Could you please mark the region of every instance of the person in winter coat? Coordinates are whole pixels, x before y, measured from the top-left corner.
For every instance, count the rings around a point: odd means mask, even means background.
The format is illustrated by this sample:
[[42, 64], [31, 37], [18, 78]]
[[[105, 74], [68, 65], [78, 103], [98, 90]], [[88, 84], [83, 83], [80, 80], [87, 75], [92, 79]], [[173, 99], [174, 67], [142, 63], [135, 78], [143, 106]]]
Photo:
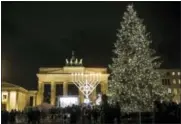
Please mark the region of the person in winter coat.
[[10, 124], [15, 124], [16, 120], [15, 121], [16, 117], [16, 112], [13, 110], [11, 110], [10, 115]]
[[8, 111], [4, 110], [1, 112], [2, 116], [1, 114], [2, 119], [1, 117], [2, 121], [1, 120], [2, 124], [8, 124], [9, 116], [9, 115]]
[[98, 118], [98, 112], [96, 107], [93, 107], [92, 113], [93, 121], [94, 119], [94, 124], [97, 124]]
[[117, 101], [116, 106], [116, 114], [117, 124], [120, 124], [121, 120], [121, 111], [119, 103]]
[[76, 114], [77, 116], [76, 109], [74, 108], [72, 108], [70, 119], [70, 123], [72, 124], [76, 124], [77, 118]]

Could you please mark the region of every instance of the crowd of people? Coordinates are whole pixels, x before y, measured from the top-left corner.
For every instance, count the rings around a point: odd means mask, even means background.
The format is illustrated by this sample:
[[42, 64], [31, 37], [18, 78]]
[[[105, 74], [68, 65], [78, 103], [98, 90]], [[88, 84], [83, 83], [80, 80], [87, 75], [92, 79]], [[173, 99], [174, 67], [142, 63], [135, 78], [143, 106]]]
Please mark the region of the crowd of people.
[[[96, 105], [90, 105], [86, 104], [77, 106], [77, 105], [70, 106], [63, 108], [53, 108], [46, 112], [42, 110], [41, 111], [37, 108], [29, 108], [28, 110], [21, 112], [15, 111], [17, 110], [11, 110], [13, 111], [9, 112], [5, 110], [2, 111], [2, 124], [13, 124], [18, 123], [18, 119], [23, 121], [23, 123], [34, 124], [38, 124], [43, 123], [48, 121], [55, 122], [60, 122], [63, 124], [119, 124], [125, 120], [130, 120], [131, 117], [132, 119], [132, 123], [138, 122], [138, 120], [140, 121], [138, 116], [134, 116], [134, 115], [138, 115], [138, 113], [130, 113], [126, 116], [125, 117], [125, 113], [121, 113], [121, 109], [119, 103], [111, 104], [110, 104], [103, 99], [104, 103], [98, 106]], [[181, 122], [180, 116], [181, 110], [181, 104], [177, 104], [172, 102], [155, 102], [154, 117], [153, 116], [152, 112], [145, 113], [141, 113], [141, 121], [145, 123], [148, 118], [147, 123], [151, 123], [153, 120], [155, 124], [156, 123], [177, 123]], [[133, 118], [136, 117], [135, 121]], [[127, 123], [130, 122], [126, 121]]]
[[8, 123], [13, 124], [15, 124], [17, 122], [17, 118], [24, 116], [24, 112], [16, 111], [17, 110], [12, 110], [9, 112], [6, 110], [2, 110], [1, 113], [1, 123], [4, 124], [10, 124]]
[[179, 103], [171, 102], [157, 102], [159, 101], [155, 102], [155, 121], [159, 123], [181, 123], [181, 103], [177, 104]]
[[62, 122], [62, 124], [94, 124], [105, 123], [110, 122], [111, 119], [113, 123], [114, 116], [116, 118], [117, 116], [117, 120], [120, 120], [120, 112], [119, 108], [115, 108], [118, 106], [111, 106], [112, 111], [108, 111], [111, 109], [109, 108], [104, 107], [100, 106], [84, 105], [80, 106], [74, 105], [73, 106], [69, 106], [64, 108], [56, 108], [50, 109], [50, 111], [48, 113], [44, 111], [41, 111], [37, 108], [29, 108], [27, 111], [19, 112], [15, 110], [13, 110], [10, 112], [9, 112], [5, 110], [2, 111], [2, 124], [14, 124], [20, 122], [18, 119], [22, 120], [24, 123], [33, 124], [38, 124], [46, 122], [46, 120], [51, 120], [51, 122]]

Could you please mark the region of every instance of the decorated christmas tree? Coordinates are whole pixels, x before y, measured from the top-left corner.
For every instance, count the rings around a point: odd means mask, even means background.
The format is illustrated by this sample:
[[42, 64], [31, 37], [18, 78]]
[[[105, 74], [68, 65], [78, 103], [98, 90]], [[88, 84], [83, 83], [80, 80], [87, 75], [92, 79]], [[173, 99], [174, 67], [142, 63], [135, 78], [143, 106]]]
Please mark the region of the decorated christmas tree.
[[161, 80], [162, 74], [158, 70], [161, 64], [159, 58], [154, 50], [150, 48], [151, 42], [149, 35], [146, 31], [146, 27], [144, 26], [143, 21], [138, 16], [132, 5], [128, 5], [127, 10], [124, 14], [122, 23], [120, 23], [121, 27], [118, 31], [117, 36], [117, 40], [115, 44], [115, 48], [113, 51], [115, 55], [113, 58], [113, 63], [109, 67], [111, 71], [111, 78], [109, 81], [109, 89], [110, 101], [119, 101], [121, 106], [122, 110], [126, 112], [149, 111], [151, 110], [153, 105], [153, 101], [158, 100], [165, 100], [169, 98], [168, 90], [167, 90], [166, 86], [162, 85]]

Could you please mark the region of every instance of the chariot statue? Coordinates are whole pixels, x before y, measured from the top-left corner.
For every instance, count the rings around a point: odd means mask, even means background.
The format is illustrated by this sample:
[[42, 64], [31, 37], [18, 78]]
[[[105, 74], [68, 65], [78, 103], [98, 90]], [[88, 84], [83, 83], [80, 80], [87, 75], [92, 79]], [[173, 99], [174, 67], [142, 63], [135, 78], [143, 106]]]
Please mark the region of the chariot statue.
[[80, 60], [77, 58], [75, 58], [74, 51], [72, 51], [72, 56], [69, 61], [69, 59], [67, 59], [65, 60], [66, 64], [66, 66], [82, 66], [83, 64], [83, 59], [80, 59]]

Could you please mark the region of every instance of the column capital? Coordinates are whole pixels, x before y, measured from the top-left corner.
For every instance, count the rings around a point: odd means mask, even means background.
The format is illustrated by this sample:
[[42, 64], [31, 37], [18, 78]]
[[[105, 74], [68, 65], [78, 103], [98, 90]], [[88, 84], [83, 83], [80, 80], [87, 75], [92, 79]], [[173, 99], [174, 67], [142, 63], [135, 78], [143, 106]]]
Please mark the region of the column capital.
[[55, 81], [51, 81], [50, 83], [52, 86], [56, 85], [56, 82]]

